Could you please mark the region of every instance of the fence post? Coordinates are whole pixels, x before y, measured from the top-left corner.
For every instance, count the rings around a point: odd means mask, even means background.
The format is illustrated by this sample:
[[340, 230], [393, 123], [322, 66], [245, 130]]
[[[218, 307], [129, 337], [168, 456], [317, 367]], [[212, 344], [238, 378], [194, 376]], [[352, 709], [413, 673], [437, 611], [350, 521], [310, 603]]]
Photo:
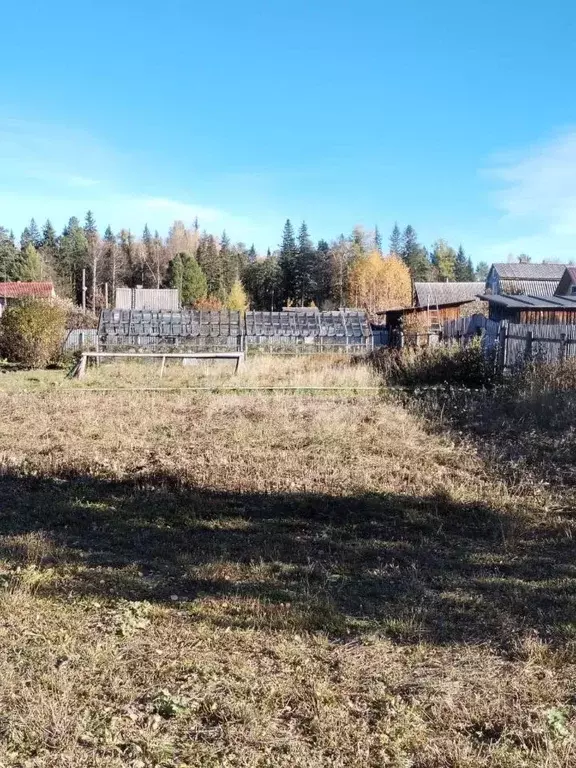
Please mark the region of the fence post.
[[561, 333], [560, 336], [559, 360], [560, 364], [564, 362], [566, 358], [566, 333]]
[[525, 356], [525, 361], [530, 362], [532, 359], [533, 337], [533, 331], [528, 329], [526, 337]]
[[497, 361], [498, 373], [503, 374], [506, 360], [506, 347], [507, 339], [508, 321], [502, 320], [500, 325], [498, 341], [498, 352]]

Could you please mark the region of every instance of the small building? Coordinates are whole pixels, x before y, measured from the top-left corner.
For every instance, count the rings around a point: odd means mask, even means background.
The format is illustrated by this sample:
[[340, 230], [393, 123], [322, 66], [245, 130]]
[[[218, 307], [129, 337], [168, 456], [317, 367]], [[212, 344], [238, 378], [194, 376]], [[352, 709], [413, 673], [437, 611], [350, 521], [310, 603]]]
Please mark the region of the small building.
[[496, 321], [507, 320], [514, 323], [551, 325], [558, 324], [576, 324], [576, 267], [569, 267], [563, 266], [563, 271], [552, 294], [548, 296], [535, 295], [531, 293], [517, 294], [487, 294], [481, 297], [489, 306], [489, 319]]
[[0, 317], [4, 308], [14, 302], [27, 298], [46, 299], [55, 297], [55, 291], [52, 282], [0, 282]]
[[552, 263], [495, 263], [491, 267], [487, 276], [485, 286], [486, 292], [495, 295], [527, 295], [545, 297], [553, 296], [566, 268], [566, 264]]
[[387, 328], [391, 331], [399, 329], [401, 325], [408, 325], [415, 324], [423, 330], [427, 329], [438, 330], [448, 320], [454, 320], [460, 318], [465, 313], [470, 314], [470, 306], [477, 301], [482, 290], [482, 284], [478, 282], [414, 282], [414, 298], [412, 307], [398, 308], [376, 312], [380, 317], [385, 316]]
[[135, 288], [122, 287], [116, 288], [115, 303], [115, 309], [127, 310], [152, 311], [176, 311], [180, 310], [180, 306], [179, 293], [177, 289], [145, 289], [139, 286]]
[[566, 267], [555, 292], [556, 296], [576, 296], [576, 267], [570, 266]]

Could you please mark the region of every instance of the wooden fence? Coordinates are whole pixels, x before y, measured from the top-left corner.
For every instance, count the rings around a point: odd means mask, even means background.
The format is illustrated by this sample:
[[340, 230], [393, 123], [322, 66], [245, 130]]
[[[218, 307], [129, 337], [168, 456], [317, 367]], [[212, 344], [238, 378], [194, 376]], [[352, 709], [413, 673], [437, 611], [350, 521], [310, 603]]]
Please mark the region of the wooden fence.
[[521, 367], [529, 361], [534, 361], [547, 363], [560, 362], [576, 356], [576, 325], [557, 324], [553, 325], [531, 324], [514, 324], [507, 321], [495, 322], [481, 315], [474, 315], [470, 317], [446, 321], [440, 331], [416, 334], [406, 334], [402, 336], [401, 345], [424, 346], [439, 344], [456, 344], [465, 345], [478, 337], [485, 353], [494, 355], [496, 368], [501, 372], [513, 370]]

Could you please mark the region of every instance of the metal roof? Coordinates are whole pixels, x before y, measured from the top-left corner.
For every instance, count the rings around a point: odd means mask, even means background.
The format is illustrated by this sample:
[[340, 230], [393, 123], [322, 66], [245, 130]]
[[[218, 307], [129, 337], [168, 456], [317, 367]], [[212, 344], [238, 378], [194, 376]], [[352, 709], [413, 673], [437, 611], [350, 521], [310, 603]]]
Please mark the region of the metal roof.
[[49, 282], [2, 282], [0, 285], [0, 297], [5, 298], [17, 299], [24, 298], [49, 298], [55, 295], [53, 283]]
[[541, 310], [572, 309], [576, 310], [576, 296], [572, 297], [562, 297], [558, 296], [546, 297], [522, 294], [518, 295], [501, 294], [497, 295], [488, 294], [480, 296], [480, 298], [490, 303], [499, 305], [511, 309], [532, 309]]
[[560, 281], [554, 294], [560, 296], [572, 295], [572, 291], [576, 283], [576, 267], [571, 266], [566, 268]]
[[531, 280], [511, 279], [505, 278], [500, 280], [500, 288], [501, 292], [510, 295], [520, 294], [521, 295], [528, 295], [544, 297], [549, 297], [553, 296], [557, 288], [559, 282], [557, 279], [549, 280]]
[[480, 291], [483, 290], [483, 284], [478, 282], [415, 282], [414, 287], [416, 298], [416, 306], [422, 307], [470, 302], [476, 299]]
[[491, 266], [498, 274], [500, 278], [508, 279], [529, 280], [546, 280], [559, 281], [566, 267], [566, 264], [554, 263], [496, 263]]

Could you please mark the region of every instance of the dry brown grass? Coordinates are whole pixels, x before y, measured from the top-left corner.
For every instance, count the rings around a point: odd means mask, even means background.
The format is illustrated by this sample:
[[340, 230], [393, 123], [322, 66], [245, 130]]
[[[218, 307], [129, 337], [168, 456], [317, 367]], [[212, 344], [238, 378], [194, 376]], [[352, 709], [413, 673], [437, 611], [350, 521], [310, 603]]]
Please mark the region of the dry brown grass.
[[[224, 766], [264, 767], [389, 766], [412, 768], [564, 768], [576, 764], [574, 701], [576, 622], [574, 607], [574, 522], [568, 494], [499, 478], [473, 448], [448, 434], [430, 434], [425, 422], [400, 406], [373, 398], [169, 393], [40, 393], [24, 395], [0, 394], [0, 533], [0, 766], [66, 768]], [[278, 374], [278, 362], [262, 360], [258, 380]], [[336, 375], [311, 368], [308, 378]]]

